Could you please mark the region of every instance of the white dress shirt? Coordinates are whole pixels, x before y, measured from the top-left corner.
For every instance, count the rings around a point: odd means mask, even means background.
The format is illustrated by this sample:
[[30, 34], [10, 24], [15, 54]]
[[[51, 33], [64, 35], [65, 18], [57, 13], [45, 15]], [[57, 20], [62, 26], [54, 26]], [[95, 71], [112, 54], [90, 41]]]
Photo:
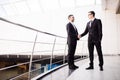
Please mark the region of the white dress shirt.
[[91, 27], [92, 22], [96, 19], [94, 18], [90, 20], [90, 22], [89, 26]]
[[73, 26], [76, 31], [76, 27], [73, 22], [70, 22]]

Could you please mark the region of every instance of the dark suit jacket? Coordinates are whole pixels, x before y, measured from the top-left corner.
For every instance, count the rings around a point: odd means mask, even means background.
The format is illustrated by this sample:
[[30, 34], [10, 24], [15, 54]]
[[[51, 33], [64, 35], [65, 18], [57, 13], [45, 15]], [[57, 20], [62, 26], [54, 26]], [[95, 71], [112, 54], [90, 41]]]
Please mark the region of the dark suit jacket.
[[67, 36], [68, 34], [67, 39], [67, 43], [70, 44], [74, 44], [72, 45], [76, 44], [76, 43], [78, 39], [78, 34], [77, 27], [75, 30], [73, 26], [70, 22], [66, 25], [67, 32]]
[[91, 28], [89, 24], [90, 24], [90, 21], [88, 22], [85, 30], [81, 35], [81, 37], [85, 36], [89, 31], [88, 41], [101, 41], [102, 39], [102, 24], [100, 19], [97, 19], [95, 18], [91, 25]]

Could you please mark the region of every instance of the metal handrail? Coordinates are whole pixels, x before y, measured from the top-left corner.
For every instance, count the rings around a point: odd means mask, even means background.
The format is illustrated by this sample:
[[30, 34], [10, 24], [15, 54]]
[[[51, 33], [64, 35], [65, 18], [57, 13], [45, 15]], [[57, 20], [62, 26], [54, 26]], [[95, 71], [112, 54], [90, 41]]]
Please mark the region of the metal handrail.
[[62, 60], [52, 63], [53, 64], [59, 63], [64, 61]]
[[0, 16], [0, 20], [5, 22], [10, 23], [14, 25], [16, 25], [27, 29], [41, 33], [53, 36], [63, 38], [67, 39], [66, 38], [66, 37], [61, 36], [50, 33], [38, 30], [39, 29], [32, 28], [28, 26], [23, 25], [18, 23], [13, 22], [1, 17]]
[[19, 63], [21, 64], [14, 65], [7, 67], [1, 68], [0, 71], [9, 69], [15, 67], [26, 64], [30, 63], [29, 62], [25, 62], [23, 63]]
[[[31, 72], [35, 70], [31, 70], [31, 66], [33, 62], [41, 61], [43, 59], [37, 60], [32, 61], [33, 53], [37, 52], [35, 51], [34, 51], [36, 44], [37, 43], [50, 44], [51, 44], [53, 45], [52, 50], [49, 51], [52, 53], [50, 58], [49, 56], [50, 62], [50, 70], [52, 65], [53, 64], [54, 64], [58, 62], [63, 61], [64, 64], [65, 60], [65, 55], [66, 51], [65, 50], [64, 53], [63, 60], [58, 61], [54, 63], [53, 62], [52, 59], [55, 57], [53, 56], [54, 52], [55, 50], [56, 52], [55, 47], [58, 43], [56, 43], [56, 39], [57, 37], [65, 39], [68, 39], [65, 37], [61, 36], [46, 32], [38, 30], [39, 29], [32, 28], [28, 26], [27, 26], [17, 23], [10, 21], [1, 17], [0, 16], [0, 20], [11, 24], [16, 25], [20, 27], [24, 27], [23, 28], [31, 30], [37, 32], [35, 39], [33, 42], [31, 41], [26, 41], [14, 40], [2, 39], [0, 40], [10, 41], [14, 41], [21, 42], [33, 43], [33, 48], [31, 54], [30, 61], [28, 62], [22, 63], [15, 65], [7, 67], [0, 69], [0, 71], [3, 70], [4, 70], [15, 67], [26, 64], [29, 64], [29, 72], [27, 72], [29, 77], [27, 78], [30, 79], [31, 77]], [[38, 33], [42, 33], [48, 35], [56, 37], [55, 38], [53, 43], [39, 42], [37, 42], [37, 35]], [[18, 76], [16, 77], [18, 77], [22, 75], [24, 74], [22, 74]], [[59, 44], [61, 44], [60, 42]], [[66, 45], [65, 43], [64, 45]], [[65, 49], [66, 50], [66, 46]]]
[[[10, 67], [7, 67], [7, 68], [12, 68], [12, 67], [20, 66], [20, 65], [29, 64], [30, 62], [26, 62], [26, 63], [21, 63], [21, 64], [18, 64]], [[52, 57], [41, 59], [40, 60], [35, 60], [31, 62], [37, 62], [37, 61], [41, 61], [46, 59], [50, 59]], [[27, 73], [29, 73], [29, 72], [26, 72], [13, 78], [14, 79]], [[63, 60], [58, 61], [51, 64], [54, 64], [63, 61]], [[37, 69], [34, 70], [31, 70], [30, 72], [36, 71]], [[4, 68], [4, 70], [6, 69]], [[39, 70], [39, 69], [38, 69]]]
[[38, 35], [38, 32], [37, 32], [33, 46], [32, 51], [32, 53], [30, 57], [29, 70], [29, 74], [28, 79], [31, 79], [31, 75], [30, 71], [32, 70], [32, 63], [33, 55], [35, 48], [36, 43]]
[[[26, 72], [24, 73], [19, 75], [15, 77], [10, 79], [11, 80], [13, 80], [19, 77], [29, 73], [30, 72]], [[30, 73], [41, 69], [47, 66], [43, 66], [37, 69], [31, 70]], [[54, 64], [64, 61], [62, 60], [58, 61], [51, 64]]]
[[[3, 54], [6, 55], [12, 55], [16, 54], [19, 55], [19, 53], [31, 53], [31, 51], [27, 51], [29, 52], [21, 52], [13, 53], [9, 54], [11, 53], [7, 54]], [[34, 53], [43, 52], [51, 52], [51, 50], [45, 50], [41, 51], [34, 51]], [[56, 49], [58, 50], [53, 50], [56, 51], [60, 51], [65, 49]], [[29, 55], [28, 54], [28, 56], [29, 56]]]
[[[18, 42], [31, 43], [35, 43], [33, 41], [29, 41], [17, 40], [8, 39], [4, 39], [0, 38], [0, 40], [5, 41], [11, 41]], [[38, 43], [41, 44], [51, 44], [51, 45], [55, 43], [42, 42], [36, 42], [38, 45]], [[56, 45], [64, 45], [66, 44], [60, 43], [56, 43]]]
[[[19, 75], [15, 77], [10, 79], [11, 80], [13, 80], [19, 77], [29, 73], [30, 72], [26, 72], [24, 73]], [[37, 69], [31, 70], [30, 73], [41, 69], [47, 66], [43, 66]], [[54, 64], [64, 61], [62, 60], [58, 61], [51, 64]]]
[[[29, 62], [20, 63], [16, 65], [13, 65], [8, 67], [0, 68], [0, 71], [9, 69], [15, 67], [26, 64], [29, 64], [31, 62], [27, 61]], [[37, 60], [33, 60], [32, 62], [36, 62], [48, 59], [52, 58], [50, 57], [46, 58], [45, 58]]]
[[19, 75], [10, 79], [11, 80], [13, 80], [19, 77], [29, 73], [30, 72], [26, 72], [24, 73]]
[[[29, 64], [31, 62], [27, 61], [29, 62], [20, 63], [16, 65], [13, 65], [8, 67], [0, 68], [0, 71], [9, 69], [15, 67], [26, 64]], [[45, 58], [37, 60], [33, 60], [32, 62], [36, 62], [41, 61], [52, 58], [50, 57], [46, 58]]]

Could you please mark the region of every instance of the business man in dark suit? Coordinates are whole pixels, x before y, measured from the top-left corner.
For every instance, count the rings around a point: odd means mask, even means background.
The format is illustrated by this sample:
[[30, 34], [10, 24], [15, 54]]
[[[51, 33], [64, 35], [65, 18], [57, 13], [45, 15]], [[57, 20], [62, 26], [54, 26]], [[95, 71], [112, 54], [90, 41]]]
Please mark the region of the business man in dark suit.
[[69, 15], [68, 18], [69, 22], [66, 26], [67, 32], [67, 37], [68, 51], [68, 61], [69, 69], [75, 69], [79, 67], [77, 66], [75, 66], [74, 61], [74, 56], [76, 48], [77, 42], [77, 40], [79, 40], [78, 36], [78, 32], [76, 27], [75, 26], [73, 22], [74, 22], [74, 16], [73, 15]]
[[90, 20], [87, 24], [85, 31], [79, 36], [81, 37], [85, 36], [88, 32], [89, 33], [88, 40], [88, 45], [89, 53], [90, 65], [87, 69], [86, 67], [86, 70], [94, 69], [94, 61], [93, 63], [94, 57], [94, 45], [96, 47], [98, 55], [99, 61], [100, 71], [103, 71], [103, 56], [101, 46], [102, 34], [103, 36], [102, 31], [102, 24], [100, 19], [96, 19], [95, 16], [95, 12], [93, 11], [89, 11], [88, 13], [88, 17]]

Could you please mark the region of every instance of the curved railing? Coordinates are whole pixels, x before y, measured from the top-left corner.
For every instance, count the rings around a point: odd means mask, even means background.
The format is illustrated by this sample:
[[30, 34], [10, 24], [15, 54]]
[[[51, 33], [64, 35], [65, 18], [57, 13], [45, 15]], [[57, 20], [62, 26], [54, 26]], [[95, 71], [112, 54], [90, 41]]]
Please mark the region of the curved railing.
[[[12, 69], [14, 68], [15, 69], [19, 67], [26, 69], [26, 70], [15, 75], [9, 77], [7, 78], [6, 76], [6, 79], [15, 80], [21, 80], [19, 79], [29, 80], [34, 77], [40, 75], [42, 73], [46, 72], [46, 71], [51, 69], [55, 67], [56, 66], [60, 66], [57, 64], [64, 64], [66, 61], [67, 50], [66, 37], [64, 37], [57, 35], [42, 31], [36, 29], [20, 24], [7, 20], [3, 18], [0, 18], [1, 21], [6, 22], [3, 24], [10, 24], [10, 26], [14, 25], [16, 27], [20, 27], [30, 30], [30, 34], [34, 34], [34, 35], [30, 37], [33, 37], [32, 40], [34, 39], [34, 41], [28, 40], [23, 40], [0, 38], [0, 42], [5, 44], [7, 47], [8, 52], [4, 53], [7, 59], [12, 55], [17, 55], [16, 58], [17, 59], [19, 59], [21, 55], [28, 55], [26, 62], [21, 62], [17, 64], [8, 66], [6, 67], [0, 68], [0, 72]], [[16, 45], [12, 48], [16, 47], [16, 50], [14, 49], [15, 52], [9, 52], [9, 50], [10, 46], [7, 46], [7, 42], [8, 43], [12, 45]], [[81, 50], [84, 50], [84, 44], [86, 44], [86, 41], [82, 41], [82, 40], [78, 43], [82, 43], [82, 45]], [[80, 56], [85, 54], [82, 53], [83, 51], [78, 51]], [[40, 63], [45, 63], [43, 62], [47, 60], [46, 64], [42, 65]], [[34, 65], [38, 65], [39, 64], [39, 66], [34, 68]], [[22, 35], [26, 37], [30, 35], [28, 34], [26, 35]], [[48, 57], [43, 57], [41, 56], [45, 55]], [[34, 56], [37, 56], [36, 60], [35, 58], [34, 60]], [[16, 36], [17, 36], [17, 34], [13, 34]], [[1, 53], [0, 53], [1, 56], [3, 54]], [[56, 61], [53, 60], [57, 59], [56, 60]], [[15, 46], [18, 45], [17, 47]], [[20, 48], [19, 46], [20, 44]], [[22, 57], [21, 59], [23, 59]], [[20, 71], [22, 71], [21, 69]], [[27, 34], [27, 31], [26, 32]], [[28, 50], [25, 50], [26, 49]]]

